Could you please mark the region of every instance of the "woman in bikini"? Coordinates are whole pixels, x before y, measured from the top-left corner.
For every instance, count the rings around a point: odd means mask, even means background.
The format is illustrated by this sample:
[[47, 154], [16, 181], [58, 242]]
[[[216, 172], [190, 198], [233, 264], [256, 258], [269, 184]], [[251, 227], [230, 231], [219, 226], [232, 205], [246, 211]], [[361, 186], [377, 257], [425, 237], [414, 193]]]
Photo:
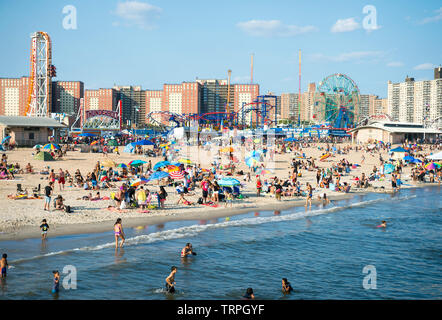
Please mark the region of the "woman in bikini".
[[122, 226], [122, 219], [120, 218], [118, 218], [114, 225], [114, 232], [116, 244], [116, 250], [118, 247], [118, 240], [120, 236], [122, 240], [120, 244], [120, 248], [121, 246], [122, 248], [125, 241], [125, 237]]

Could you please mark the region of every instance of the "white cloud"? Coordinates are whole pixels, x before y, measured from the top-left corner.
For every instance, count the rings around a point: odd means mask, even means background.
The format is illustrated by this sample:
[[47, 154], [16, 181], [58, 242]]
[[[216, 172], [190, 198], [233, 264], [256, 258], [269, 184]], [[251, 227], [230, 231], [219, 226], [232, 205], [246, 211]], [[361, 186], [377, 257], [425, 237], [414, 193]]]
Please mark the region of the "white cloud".
[[[152, 5], [145, 2], [133, 1], [128, 1], [124, 2], [119, 2], [116, 9], [115, 14], [119, 17], [125, 21], [124, 25], [129, 26], [136, 26], [143, 29], [152, 29], [155, 27], [153, 21], [162, 10], [161, 8]], [[118, 22], [114, 22], [113, 25], [116, 26], [122, 25]]]
[[414, 67], [414, 70], [430, 70], [436, 67], [434, 64], [430, 63], [425, 63], [418, 65]]
[[353, 31], [360, 28], [360, 24], [353, 19], [355, 18], [350, 18], [346, 19], [338, 19], [336, 23], [332, 26], [331, 31], [331, 32], [335, 33], [342, 32], [348, 32]]
[[291, 37], [302, 34], [319, 30], [313, 26], [305, 26], [287, 25], [283, 24], [280, 20], [251, 20], [249, 21], [236, 23], [238, 27], [248, 34], [254, 36], [270, 37], [274, 36], [279, 37]]
[[343, 53], [333, 56], [329, 56], [322, 54], [316, 54], [310, 55], [310, 58], [317, 61], [327, 61], [338, 62], [361, 61], [366, 61], [381, 58], [385, 53], [381, 51], [356, 51], [352, 52]]
[[425, 18], [419, 22], [421, 23], [419, 24], [425, 24], [433, 22], [438, 22], [436, 21], [442, 20], [442, 7], [434, 11], [437, 14], [434, 16]]
[[394, 61], [392, 62], [387, 63], [387, 66], [390, 67], [402, 67], [404, 64], [402, 62]]

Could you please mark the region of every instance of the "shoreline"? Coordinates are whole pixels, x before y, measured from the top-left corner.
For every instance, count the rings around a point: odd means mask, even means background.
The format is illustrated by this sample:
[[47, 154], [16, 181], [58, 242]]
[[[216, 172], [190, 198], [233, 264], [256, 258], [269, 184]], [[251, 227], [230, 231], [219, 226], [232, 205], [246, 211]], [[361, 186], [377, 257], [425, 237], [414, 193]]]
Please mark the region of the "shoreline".
[[[182, 215], [177, 214], [161, 215], [145, 217], [125, 217], [123, 221], [124, 228], [133, 228], [141, 226], [161, 224], [169, 222], [199, 220], [207, 220], [223, 218], [238, 215], [250, 213], [254, 211], [279, 211], [304, 206], [305, 202], [305, 198], [300, 199], [290, 199], [263, 205], [252, 205], [241, 208], [221, 208], [217, 210], [201, 212], [187, 212]], [[107, 221], [67, 224], [52, 224], [50, 230], [49, 237], [110, 232], [112, 231], [114, 220], [105, 220]], [[14, 241], [41, 238], [41, 233], [38, 227], [26, 225], [19, 227], [16, 231], [0, 234], [0, 241]], [[380, 192], [372, 189], [366, 190], [361, 189], [348, 193], [331, 195], [327, 198], [332, 201], [337, 201], [354, 198], [354, 196], [375, 193], [391, 194], [392, 192], [387, 190]], [[437, 183], [426, 183], [417, 185], [405, 186], [401, 189], [407, 189], [428, 187], [440, 185]], [[314, 199], [311, 204], [320, 203], [320, 200]]]

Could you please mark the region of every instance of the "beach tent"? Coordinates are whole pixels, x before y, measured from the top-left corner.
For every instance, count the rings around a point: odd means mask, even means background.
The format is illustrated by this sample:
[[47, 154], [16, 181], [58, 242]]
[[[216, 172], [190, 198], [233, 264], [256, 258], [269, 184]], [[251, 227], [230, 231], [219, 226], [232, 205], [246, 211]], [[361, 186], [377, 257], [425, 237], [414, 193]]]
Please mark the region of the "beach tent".
[[442, 160], [442, 151], [440, 152], [438, 152], [438, 153], [427, 156], [426, 158], [432, 160]]
[[133, 144], [134, 143], [130, 143], [125, 146], [123, 151], [127, 153], [133, 153], [135, 148]]
[[40, 152], [34, 156], [35, 161], [36, 160], [51, 161], [55, 161], [53, 157], [52, 157], [50, 153], [46, 152], [42, 151], [44, 152]]
[[240, 181], [236, 179], [228, 177], [224, 178], [223, 178], [217, 181], [219, 186], [223, 186], [230, 187], [240, 185]]

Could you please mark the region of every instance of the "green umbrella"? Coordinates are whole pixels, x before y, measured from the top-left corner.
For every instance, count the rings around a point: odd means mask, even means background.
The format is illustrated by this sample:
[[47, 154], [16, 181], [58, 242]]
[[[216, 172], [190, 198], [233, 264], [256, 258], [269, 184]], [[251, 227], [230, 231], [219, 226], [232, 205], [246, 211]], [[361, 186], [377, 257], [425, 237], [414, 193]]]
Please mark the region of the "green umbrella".
[[43, 151], [44, 152], [40, 152], [34, 156], [35, 161], [36, 160], [51, 161], [55, 161], [53, 157], [52, 157], [50, 153]]
[[107, 144], [109, 146], [118, 146], [118, 142], [115, 140], [114, 139], [110, 140]]

